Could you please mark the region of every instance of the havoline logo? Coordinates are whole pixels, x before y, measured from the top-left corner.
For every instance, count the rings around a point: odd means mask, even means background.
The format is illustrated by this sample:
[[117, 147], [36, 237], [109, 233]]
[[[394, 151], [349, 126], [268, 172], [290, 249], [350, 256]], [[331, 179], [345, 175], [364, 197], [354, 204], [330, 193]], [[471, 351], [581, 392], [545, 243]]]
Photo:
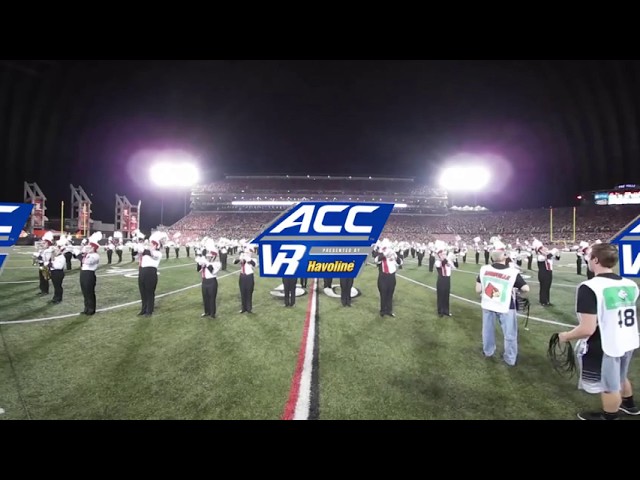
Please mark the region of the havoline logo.
[[33, 208], [33, 204], [4, 203], [0, 203], [0, 276], [5, 263], [11, 249], [16, 243], [29, 216]]
[[326, 278], [355, 278], [371, 251], [371, 245], [377, 241], [394, 207], [394, 203], [318, 202], [301, 202], [280, 216], [257, 237], [251, 242], [259, 245], [260, 255], [260, 276], [265, 277]]

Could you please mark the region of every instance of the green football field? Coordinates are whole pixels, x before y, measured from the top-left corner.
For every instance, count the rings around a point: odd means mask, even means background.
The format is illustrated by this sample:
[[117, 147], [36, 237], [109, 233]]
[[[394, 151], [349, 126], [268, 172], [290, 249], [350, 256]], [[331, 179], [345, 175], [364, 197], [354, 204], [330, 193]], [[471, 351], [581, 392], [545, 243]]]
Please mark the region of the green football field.
[[[283, 300], [269, 293], [281, 283], [278, 279], [256, 278], [253, 315], [241, 314], [237, 271], [230, 260], [228, 270], [219, 274], [217, 319], [199, 317], [203, 311], [199, 279], [193, 258], [162, 259], [154, 314], [151, 318], [139, 317], [137, 266], [126, 251], [123, 264], [108, 266], [103, 253], [97, 284], [98, 314], [89, 317], [77, 314], [84, 309], [79, 284], [79, 263], [73, 260], [73, 270], [65, 273], [63, 302], [57, 305], [47, 303], [53, 296], [38, 297], [37, 267], [31, 266], [32, 247], [15, 247], [0, 278], [0, 395], [1, 419], [281, 419], [288, 401], [300, 353], [309, 295], [299, 296], [294, 308], [283, 308]], [[464, 263], [452, 276], [451, 318], [436, 316], [435, 275], [409, 257], [398, 276], [394, 300], [395, 317], [380, 318], [376, 268], [368, 264], [353, 284], [360, 292], [349, 309], [319, 289], [317, 325], [316, 376], [318, 419], [575, 419], [577, 410], [599, 407], [599, 398], [577, 390], [577, 379], [559, 376], [552, 368], [546, 354], [549, 335], [577, 323], [574, 311], [576, 285], [587, 277], [575, 275], [575, 255], [567, 252], [555, 266], [550, 308], [538, 306], [537, 272], [524, 272], [531, 287], [531, 315], [528, 332], [520, 321], [518, 365], [508, 368], [499, 358], [484, 359], [481, 348], [481, 313], [474, 287], [479, 265]], [[640, 364], [633, 364], [630, 379], [640, 386]], [[501, 355], [502, 334], [496, 335]]]

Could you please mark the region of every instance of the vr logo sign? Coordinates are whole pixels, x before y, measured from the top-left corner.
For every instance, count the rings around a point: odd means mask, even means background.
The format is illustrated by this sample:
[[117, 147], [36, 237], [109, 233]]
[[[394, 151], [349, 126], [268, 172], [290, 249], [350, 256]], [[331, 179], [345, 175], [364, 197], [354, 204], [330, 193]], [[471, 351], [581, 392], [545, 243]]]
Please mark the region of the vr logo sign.
[[640, 277], [640, 215], [639, 215], [610, 240], [610, 242], [618, 245], [619, 253], [619, 261], [620, 275], [626, 277]]
[[369, 253], [371, 245], [377, 241], [394, 206], [394, 203], [310, 202], [301, 202], [278, 218], [250, 243], [258, 244], [260, 252], [260, 274], [264, 277], [325, 278], [355, 278]]
[[16, 243], [24, 226], [26, 223], [33, 208], [33, 204], [4, 203], [0, 203], [0, 276], [5, 262], [8, 257], [9, 252]]

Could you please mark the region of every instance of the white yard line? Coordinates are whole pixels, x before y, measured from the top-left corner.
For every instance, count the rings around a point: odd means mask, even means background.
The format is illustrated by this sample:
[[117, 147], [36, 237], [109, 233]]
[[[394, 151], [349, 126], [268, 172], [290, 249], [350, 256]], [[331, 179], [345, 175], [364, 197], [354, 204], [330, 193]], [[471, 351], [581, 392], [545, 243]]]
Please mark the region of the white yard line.
[[[572, 325], [560, 322], [529, 316], [529, 320], [535, 320], [539, 322], [544, 323], [567, 327], [573, 328], [576, 325]], [[430, 286], [399, 274], [395, 274], [399, 277], [411, 282], [422, 286], [432, 290], [436, 292], [436, 288]], [[450, 296], [459, 300], [479, 306], [481, 305], [480, 303], [469, 299], [452, 294]], [[523, 315], [518, 313], [517, 316], [526, 317]]]
[[[95, 275], [99, 278], [102, 278], [116, 276], [125, 276], [128, 274], [137, 272], [137, 267], [126, 268], [120, 266], [116, 267], [112, 266], [106, 266], [97, 270], [99, 271], [109, 269], [123, 269], [123, 272], [115, 272]], [[8, 284], [31, 283], [38, 283], [38, 280], [32, 280], [30, 281], [0, 281], [0, 284]], [[158, 270], [160, 271], [172, 268], [176, 268], [188, 266], [193, 266], [197, 264], [187, 263], [186, 264], [176, 265], [164, 267], [159, 267]], [[30, 267], [5, 267], [5, 269], [13, 268], [16, 269], [25, 269], [30, 268], [35, 269], [38, 267], [32, 266]], [[80, 270], [78, 269], [71, 269], [74, 270]], [[65, 269], [65, 274], [67, 271]]]
[[[569, 288], [577, 288], [579, 284], [571, 285], [573, 284], [568, 284], [553, 282], [552, 286], [557, 286]], [[455, 272], [467, 273], [471, 274], [478, 275], [478, 272], [470, 271], [457, 268], [452, 271]], [[537, 270], [521, 270], [521, 275], [529, 275], [535, 273], [537, 276]], [[408, 258], [410, 259], [405, 259], [405, 262], [408, 263], [417, 264], [417, 260], [412, 259]], [[539, 282], [535, 280], [529, 279], [524, 279], [529, 283], [535, 283], [539, 284]], [[423, 261], [423, 265], [419, 268], [428, 268], [428, 262]], [[580, 277], [584, 279], [581, 282], [587, 279], [585, 277]], [[465, 265], [464, 263], [461, 265]]]
[[14, 284], [31, 283], [39, 283], [39, 280], [31, 280], [29, 281], [0, 281], [0, 284]]
[[[0, 321], [0, 325], [7, 325], [31, 323], [41, 322], [72, 317], [79, 316], [81, 313], [74, 313], [72, 314], [68, 314], [55, 316], [36, 319], [9, 321]], [[97, 309], [96, 312], [103, 312], [121, 308], [141, 303], [139, 299], [138, 301], [134, 301], [108, 307]], [[201, 286], [201, 282], [193, 285], [158, 295], [154, 298], [160, 298], [178, 293]], [[238, 270], [218, 277], [220, 279], [233, 275], [239, 272]]]
[[[537, 321], [543, 323], [561, 326], [572, 328], [576, 326], [574, 325], [568, 324], [551, 320], [544, 319], [537, 317], [529, 316], [529, 319]], [[436, 292], [436, 288], [430, 286], [426, 284], [412, 279], [403, 275], [396, 273], [396, 277], [397, 276], [411, 282], [429, 289]], [[462, 297], [452, 294], [449, 295], [456, 299], [479, 306], [481, 306], [480, 302], [475, 301]], [[527, 316], [517, 313], [517, 315], [523, 317]], [[374, 266], [376, 265], [370, 262], [368, 263]]]
[[[554, 283], [553, 281], [552, 286], [556, 286], [577, 289], [579, 285], [578, 283], [574, 285], [555, 282]], [[469, 271], [460, 269], [457, 269], [452, 271], [457, 271], [461, 273], [466, 273], [471, 274], [478, 275], [478, 272]], [[534, 283], [539, 284], [539, 282], [538, 281], [527, 278], [524, 280], [528, 283]], [[519, 272], [522, 274], [527, 275], [527, 274], [523, 272]]]

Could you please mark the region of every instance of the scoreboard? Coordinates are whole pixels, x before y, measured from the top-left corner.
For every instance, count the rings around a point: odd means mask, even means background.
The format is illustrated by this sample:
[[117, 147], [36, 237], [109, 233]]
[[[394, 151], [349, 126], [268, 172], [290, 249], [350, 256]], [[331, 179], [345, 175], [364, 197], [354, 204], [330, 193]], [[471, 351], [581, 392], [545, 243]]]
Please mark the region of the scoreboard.
[[640, 185], [632, 184], [625, 184], [623, 185], [619, 185], [609, 190], [602, 190], [590, 192], [582, 195], [582, 199], [588, 204], [603, 205], [631, 205], [633, 204], [640, 205]]

